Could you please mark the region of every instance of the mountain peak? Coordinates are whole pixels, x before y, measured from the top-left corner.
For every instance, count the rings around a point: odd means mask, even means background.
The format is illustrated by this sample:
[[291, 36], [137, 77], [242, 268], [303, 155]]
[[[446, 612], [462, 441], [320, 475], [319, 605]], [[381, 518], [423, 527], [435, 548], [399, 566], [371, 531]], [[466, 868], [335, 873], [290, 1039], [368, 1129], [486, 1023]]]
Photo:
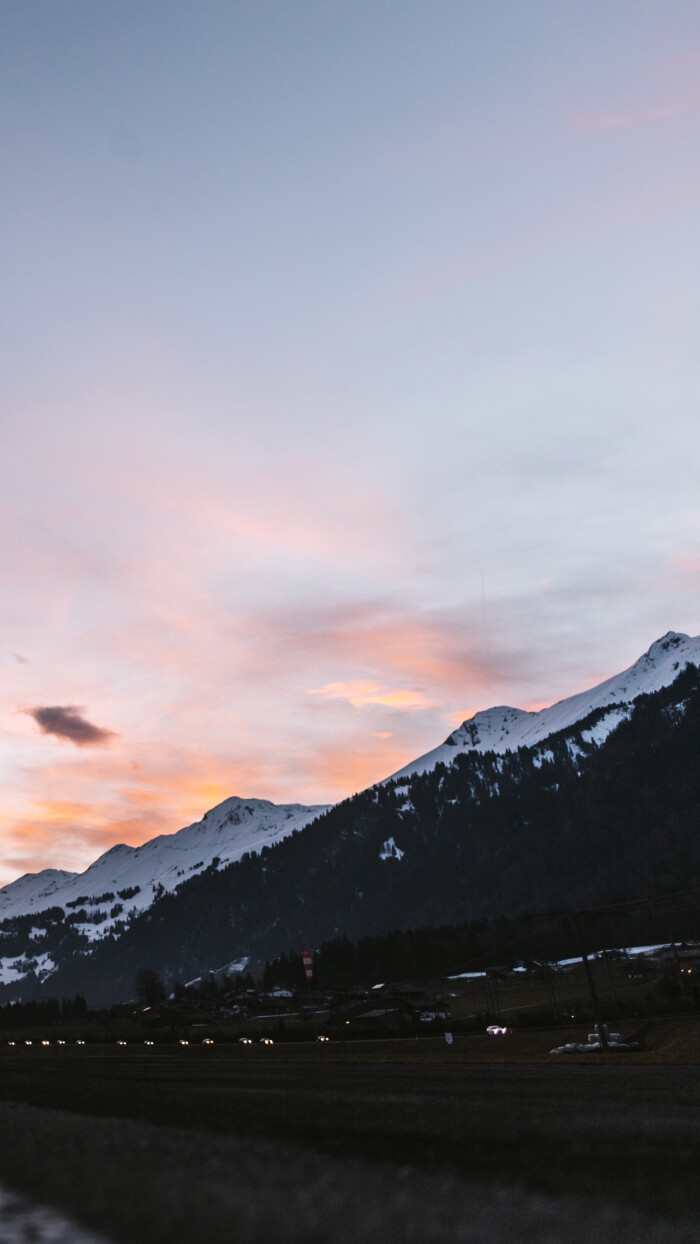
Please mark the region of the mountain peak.
[[586, 691], [574, 695], [535, 712], [507, 706], [499, 706], [478, 712], [450, 734], [444, 743], [393, 774], [389, 780], [427, 772], [440, 763], [451, 764], [461, 751], [473, 750], [503, 753], [525, 746], [534, 746], [552, 734], [575, 725], [595, 710], [608, 709], [607, 723], [599, 726], [597, 733], [600, 738], [615, 727], [626, 713], [620, 710], [643, 694], [653, 692], [671, 683], [686, 664], [700, 665], [700, 638], [670, 631], [659, 639], [629, 668]]
[[[149, 907], [159, 892], [173, 890], [210, 866], [223, 867], [238, 860], [246, 853], [256, 853], [299, 829], [327, 810], [327, 806], [277, 805], [268, 800], [231, 796], [207, 812], [202, 819], [174, 833], [160, 835], [136, 847], [118, 843], [100, 856], [81, 874], [47, 870], [21, 878], [0, 890], [0, 920], [31, 912], [38, 913], [51, 906], [62, 905], [66, 911], [85, 908], [90, 914], [79, 930], [93, 942], [111, 932], [115, 924]], [[0, 985], [3, 970], [0, 960]]]
[[681, 645], [685, 642], [689, 641], [689, 636], [686, 634], [669, 631], [650, 646], [645, 656], [654, 659], [658, 658], [662, 654]]

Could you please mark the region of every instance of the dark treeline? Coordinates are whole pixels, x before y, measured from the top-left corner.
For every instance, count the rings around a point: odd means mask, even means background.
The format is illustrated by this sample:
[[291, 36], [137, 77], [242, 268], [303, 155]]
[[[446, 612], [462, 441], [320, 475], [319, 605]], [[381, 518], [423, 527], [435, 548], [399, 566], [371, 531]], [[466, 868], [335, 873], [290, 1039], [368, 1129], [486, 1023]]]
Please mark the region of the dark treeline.
[[[151, 963], [168, 986], [246, 955], [259, 962], [299, 947], [299, 930], [310, 949], [345, 937], [353, 944], [384, 937], [397, 929], [418, 940], [410, 954], [450, 929], [459, 931], [434, 957], [439, 971], [495, 950], [495, 943], [519, 937], [531, 915], [642, 898], [684, 888], [700, 875], [700, 674], [689, 665], [672, 686], [638, 700], [630, 716], [597, 748], [585, 733], [605, 715], [602, 710], [536, 748], [503, 754], [468, 752], [426, 774], [372, 788], [342, 802], [302, 831], [221, 871], [213, 866], [171, 894], [163, 894], [148, 911], [126, 925], [120, 939], [106, 938], [88, 955], [71, 950], [71, 926], [64, 921], [50, 936], [66, 939], [61, 967], [44, 988], [67, 995], [80, 990], [94, 1006], [132, 996], [136, 972], [143, 963]], [[678, 927], [649, 933], [643, 914], [634, 940], [649, 941], [684, 936]], [[482, 921], [494, 925], [496, 939], [483, 946], [475, 932]], [[396, 978], [415, 971], [402, 966], [377, 966], [376, 975]], [[559, 944], [543, 954], [564, 955], [572, 941], [561, 925]], [[25, 998], [43, 987], [29, 978], [16, 988]], [[404, 857], [385, 858], [384, 844], [392, 837]], [[597, 944], [625, 944], [613, 930]]]
[[[356, 985], [365, 986], [493, 968], [509, 968], [521, 963], [528, 966], [596, 951], [693, 938], [700, 927], [700, 890], [665, 896], [618, 910], [590, 910], [558, 914], [514, 919], [484, 920], [463, 925], [401, 930], [352, 942], [345, 936], [323, 943], [314, 954], [314, 988], [329, 990]], [[284, 986], [300, 991], [308, 988], [300, 952], [293, 951], [266, 961], [262, 977], [263, 987]]]
[[85, 1019], [88, 1011], [86, 999], [77, 993], [74, 998], [64, 998], [59, 1002], [58, 998], [35, 999], [26, 1003], [16, 1002], [0, 1007], [0, 1030], [8, 1030], [16, 1028], [44, 1025], [49, 1027], [63, 1023], [69, 1023]]

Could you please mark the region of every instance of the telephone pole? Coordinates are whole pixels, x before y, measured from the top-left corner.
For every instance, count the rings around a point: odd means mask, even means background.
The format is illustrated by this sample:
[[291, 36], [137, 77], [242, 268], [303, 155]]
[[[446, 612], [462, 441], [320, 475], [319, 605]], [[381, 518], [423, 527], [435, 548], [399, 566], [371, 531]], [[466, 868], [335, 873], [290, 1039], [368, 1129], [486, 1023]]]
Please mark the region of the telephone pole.
[[602, 1019], [598, 997], [593, 978], [591, 968], [585, 948], [579, 921], [579, 913], [573, 911], [572, 918], [577, 940], [579, 945], [582, 963], [590, 994], [595, 1024], [599, 1036], [600, 1046], [603, 1051], [608, 1049], [607, 1029]]

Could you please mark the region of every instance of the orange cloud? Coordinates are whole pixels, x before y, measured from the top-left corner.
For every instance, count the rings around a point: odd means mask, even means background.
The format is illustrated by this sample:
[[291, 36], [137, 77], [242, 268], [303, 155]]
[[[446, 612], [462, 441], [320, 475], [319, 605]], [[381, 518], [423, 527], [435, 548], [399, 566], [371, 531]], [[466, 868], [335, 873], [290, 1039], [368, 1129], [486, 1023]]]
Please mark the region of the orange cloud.
[[[49, 867], [83, 870], [102, 852], [120, 841], [136, 846], [161, 833], [171, 833], [202, 817], [208, 809], [234, 793], [257, 795], [270, 776], [253, 757], [234, 766], [215, 754], [209, 756], [194, 749], [175, 749], [166, 744], [130, 749], [124, 745], [118, 755], [91, 758], [91, 765], [68, 761], [37, 765], [24, 772], [24, 790], [15, 790], [11, 808], [6, 805], [0, 816], [0, 836], [5, 848], [3, 855], [6, 870], [12, 861], [21, 861], [22, 872]], [[52, 792], [50, 796], [35, 796], [35, 790]], [[12, 879], [12, 875], [3, 877], [0, 885]]]
[[378, 705], [404, 710], [413, 711], [424, 708], [434, 707], [436, 703], [418, 691], [386, 688], [374, 682], [360, 680], [348, 682], [334, 682], [318, 688], [309, 689], [308, 694], [346, 701], [356, 708]]
[[406, 763], [409, 758], [405, 750], [394, 746], [387, 746], [380, 749], [375, 745], [369, 746], [356, 744], [350, 752], [344, 752], [337, 747], [317, 749], [308, 759], [306, 770], [306, 778], [313, 788], [330, 789], [339, 784], [345, 797], [362, 790], [382, 780]]

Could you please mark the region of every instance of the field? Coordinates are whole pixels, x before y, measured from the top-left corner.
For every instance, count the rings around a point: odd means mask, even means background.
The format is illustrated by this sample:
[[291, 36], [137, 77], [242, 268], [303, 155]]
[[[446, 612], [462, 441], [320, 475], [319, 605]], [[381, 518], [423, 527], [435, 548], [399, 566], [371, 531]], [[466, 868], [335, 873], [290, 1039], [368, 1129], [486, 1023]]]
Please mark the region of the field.
[[3, 1048], [0, 1058], [0, 1180], [70, 1211], [75, 1217], [118, 1241], [243, 1240], [466, 1240], [588, 1240], [604, 1233], [616, 1241], [689, 1241], [698, 1239], [700, 1187], [697, 1177], [700, 1025], [695, 1017], [652, 1021], [641, 1034], [644, 1048], [632, 1054], [552, 1056], [548, 1050], [563, 1039], [561, 1031], [527, 1031], [508, 1038], [462, 1037], [450, 1049], [438, 1039], [326, 1045], [63, 1047]]

